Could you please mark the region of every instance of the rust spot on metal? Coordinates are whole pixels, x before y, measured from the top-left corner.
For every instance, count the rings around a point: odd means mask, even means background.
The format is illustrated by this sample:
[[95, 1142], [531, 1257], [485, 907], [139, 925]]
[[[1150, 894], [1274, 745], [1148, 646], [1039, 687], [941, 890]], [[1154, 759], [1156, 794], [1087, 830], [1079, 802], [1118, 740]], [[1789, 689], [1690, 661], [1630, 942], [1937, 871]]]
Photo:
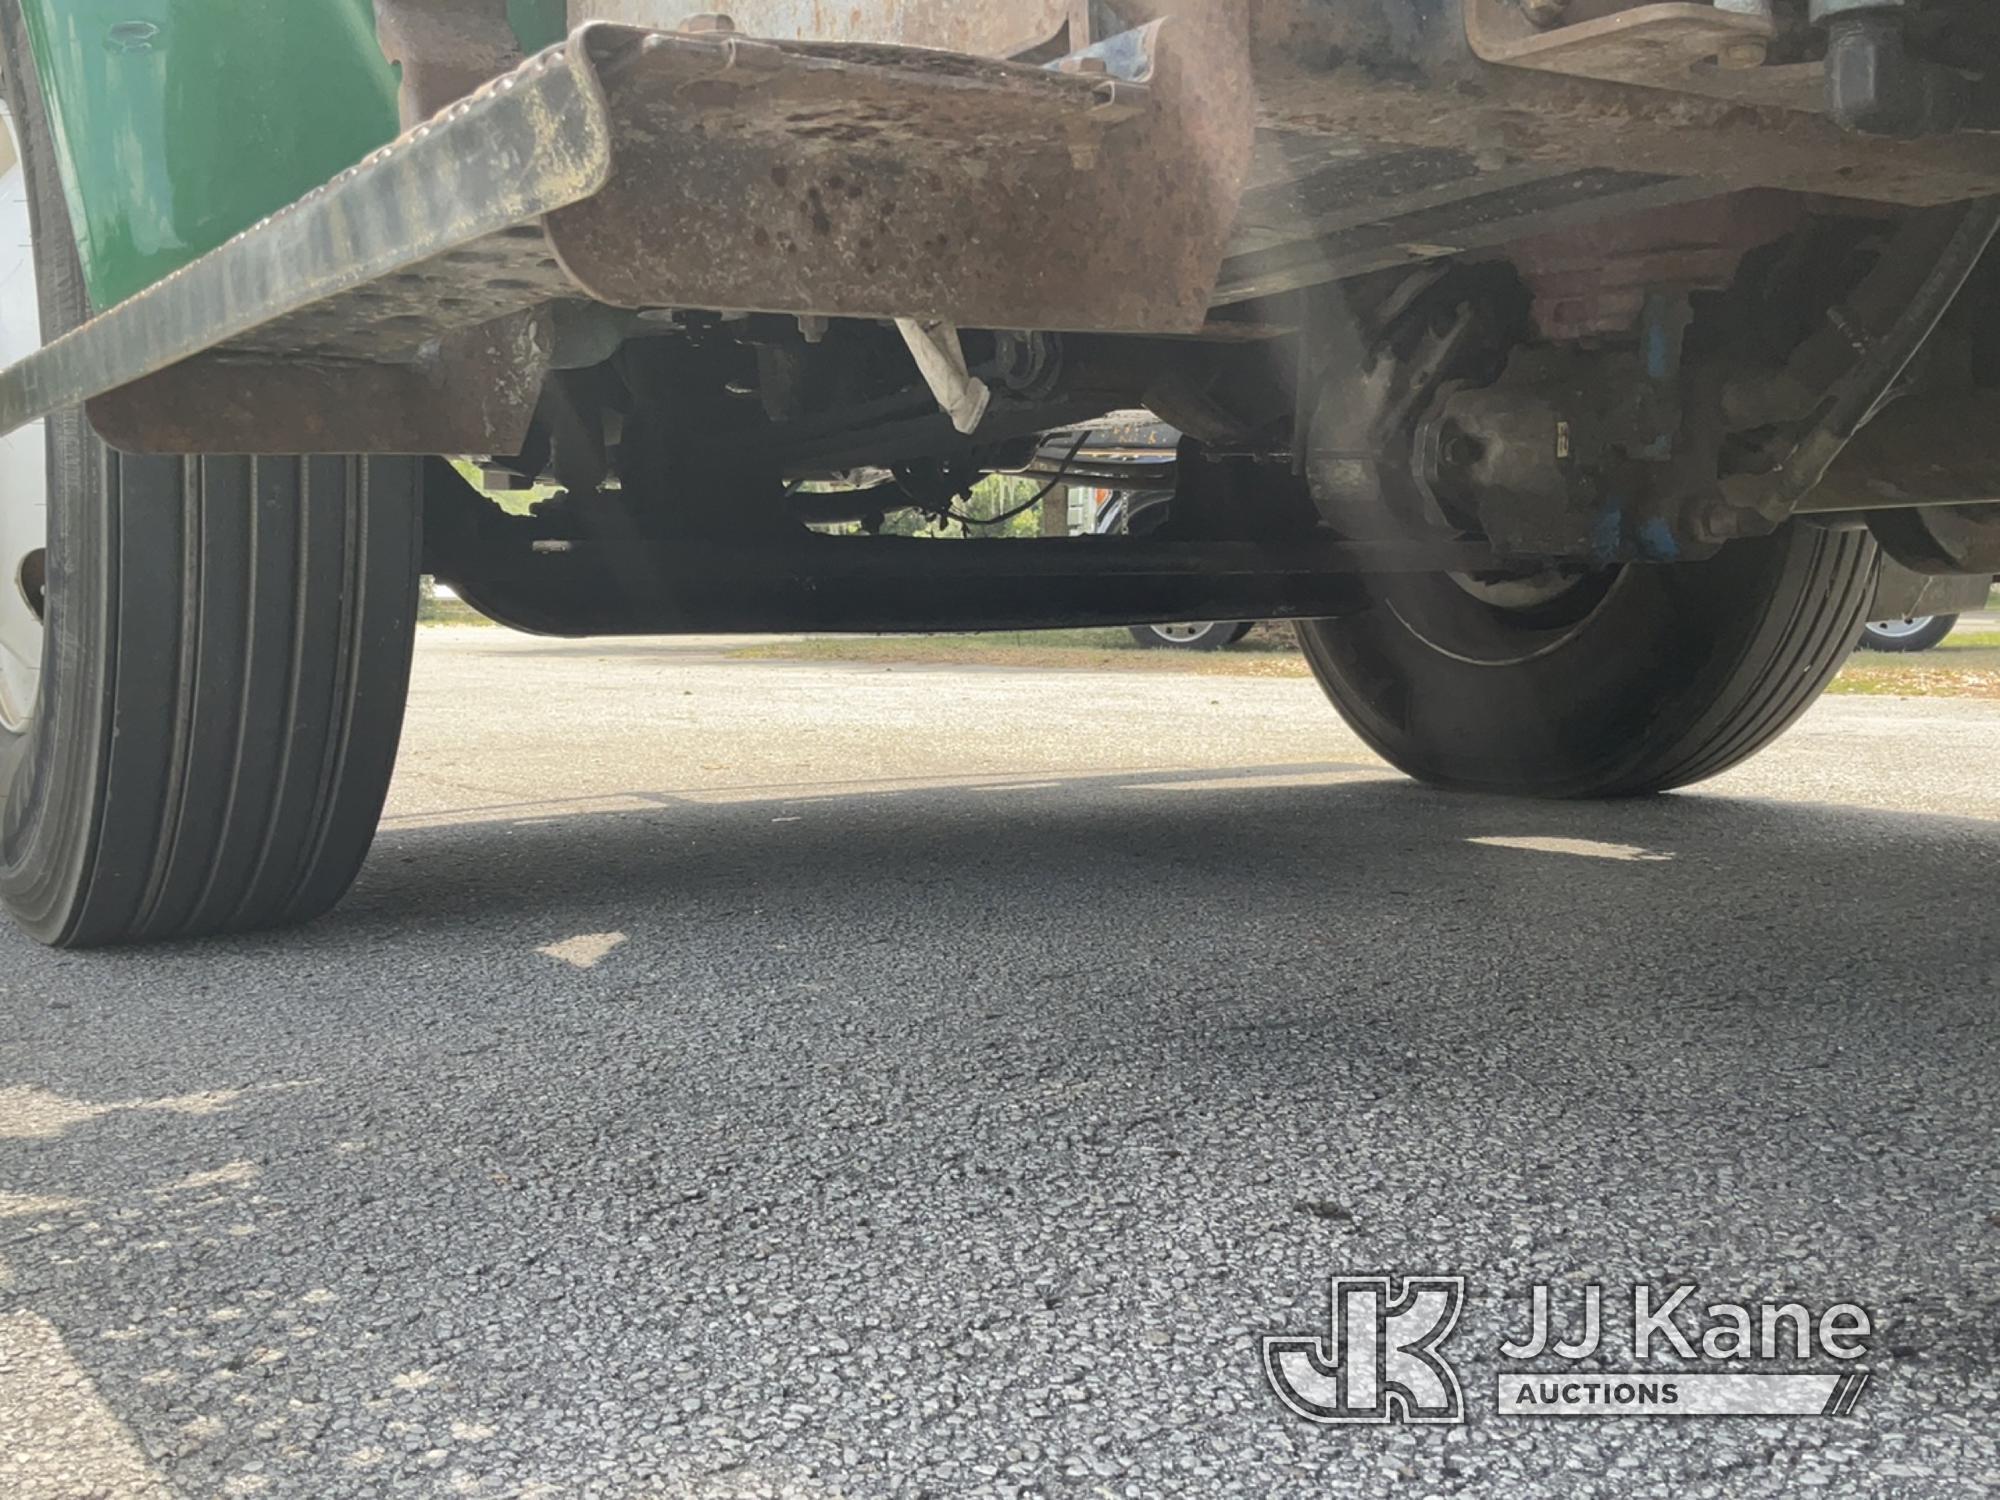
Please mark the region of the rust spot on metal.
[[398, 104], [402, 128], [409, 130], [521, 63], [521, 53], [508, 21], [506, 0], [375, 0], [377, 34], [384, 57], [400, 69]]
[[[1060, 39], [1072, 17], [1074, 0], [875, 0], [844, 6], [817, 0], [730, 0], [727, 9], [743, 35], [916, 46], [990, 57], [1016, 56]], [[647, 25], [674, 25], [691, 0], [571, 0], [572, 25], [587, 18]]]
[[[735, 71], [755, 81], [730, 102], [690, 112], [683, 87], [712, 62], [685, 38], [635, 48], [632, 33], [605, 25], [584, 34], [606, 89], [620, 169], [606, 194], [551, 217], [549, 228], [565, 266], [589, 294], [617, 305], [721, 307], [817, 315], [950, 318], [970, 326], [1191, 332], [1204, 322], [1247, 168], [1253, 119], [1245, 16], [1236, 0], [1131, 0], [1131, 13], [1172, 12], [1133, 35], [1146, 69], [1108, 106], [1101, 79], [943, 52], [846, 43], [757, 41], [759, 7], [740, 12]], [[799, 221], [829, 253], [803, 261], [756, 229]], [[998, 0], [955, 8], [959, 20], [1024, 13]], [[840, 206], [868, 202], [865, 218]]]
[[816, 187], [808, 190], [806, 206], [815, 233], [823, 237], [831, 235], [833, 228], [833, 221], [826, 211], [820, 190]]
[[1807, 206], [1791, 195], [1749, 192], [1626, 216], [1613, 222], [1512, 242], [1506, 251], [1534, 295], [1533, 315], [1542, 336], [1559, 342], [1622, 333], [1636, 325], [1649, 292], [1717, 290], [1731, 283], [1744, 256], [1757, 246], [1770, 243], [1798, 226]]

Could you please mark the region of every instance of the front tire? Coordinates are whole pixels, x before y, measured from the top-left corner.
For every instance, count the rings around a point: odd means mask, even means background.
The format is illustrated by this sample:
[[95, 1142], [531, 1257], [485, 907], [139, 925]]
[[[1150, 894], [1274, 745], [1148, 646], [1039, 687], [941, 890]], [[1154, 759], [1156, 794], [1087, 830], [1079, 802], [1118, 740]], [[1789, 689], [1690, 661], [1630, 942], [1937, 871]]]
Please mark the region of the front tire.
[[[246, 930], [306, 920], [329, 909], [349, 886], [369, 848], [394, 764], [415, 632], [420, 510], [413, 460], [130, 457], [108, 450], [75, 409], [47, 419], [47, 532], [41, 593], [42, 665], [32, 704], [0, 724], [0, 899], [26, 932], [48, 944], [75, 947]], [[14, 0], [0, 7], [7, 83], [28, 193], [42, 333], [52, 339], [89, 315], [39, 92]]]
[[1848, 657], [1874, 595], [1878, 551], [1868, 534], [1793, 524], [1768, 538], [1730, 544], [1712, 561], [1672, 566], [1630, 567], [1578, 581], [1567, 590], [1523, 608], [1439, 574], [1381, 580], [1368, 607], [1350, 618], [1302, 623], [1300, 640], [1316, 677], [1346, 721], [1385, 760], [1418, 779], [1450, 788], [1554, 798], [1616, 797], [1670, 790], [1712, 777], [1765, 748], [1810, 706]]

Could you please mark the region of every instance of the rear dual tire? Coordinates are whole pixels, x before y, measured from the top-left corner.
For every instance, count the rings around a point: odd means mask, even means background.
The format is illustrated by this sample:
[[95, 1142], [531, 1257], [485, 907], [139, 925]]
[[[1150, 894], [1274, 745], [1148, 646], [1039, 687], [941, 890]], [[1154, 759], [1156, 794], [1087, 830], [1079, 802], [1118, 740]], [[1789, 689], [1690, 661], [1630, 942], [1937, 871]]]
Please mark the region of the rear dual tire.
[[[47, 527], [40, 683], [29, 710], [0, 723], [0, 901], [32, 937], [69, 948], [249, 930], [307, 920], [337, 903], [357, 873], [373, 837], [395, 759], [416, 624], [420, 510], [413, 460], [132, 457], [110, 451], [74, 409], [47, 419]], [[18, 9], [8, 0], [0, 12], [8, 90], [28, 190], [42, 331], [52, 339], [90, 314]]]

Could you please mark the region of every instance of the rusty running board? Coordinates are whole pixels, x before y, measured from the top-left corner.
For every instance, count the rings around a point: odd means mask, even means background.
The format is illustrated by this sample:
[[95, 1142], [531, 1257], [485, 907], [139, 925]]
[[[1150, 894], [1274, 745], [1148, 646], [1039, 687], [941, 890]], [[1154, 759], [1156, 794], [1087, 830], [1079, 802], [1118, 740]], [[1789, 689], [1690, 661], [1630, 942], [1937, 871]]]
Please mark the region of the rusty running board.
[[977, 327], [1180, 333], [1202, 325], [1241, 193], [1253, 129], [1247, 43], [1238, 30], [1204, 23], [1199, 5], [1044, 68], [921, 49], [692, 35], [596, 22], [431, 118], [305, 198], [0, 374], [0, 432], [81, 402], [108, 442], [131, 451], [505, 453], [517, 452], [575, 304], [927, 320]]

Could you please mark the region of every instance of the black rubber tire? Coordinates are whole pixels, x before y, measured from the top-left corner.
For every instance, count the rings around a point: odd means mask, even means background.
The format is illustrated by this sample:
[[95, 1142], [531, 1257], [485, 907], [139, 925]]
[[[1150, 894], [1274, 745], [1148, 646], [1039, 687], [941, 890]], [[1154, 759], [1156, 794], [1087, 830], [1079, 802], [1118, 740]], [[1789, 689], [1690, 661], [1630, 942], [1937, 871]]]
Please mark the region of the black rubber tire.
[[1210, 651], [1223, 649], [1241, 639], [1253, 623], [1217, 622], [1207, 626], [1200, 634], [1186, 638], [1175, 638], [1162, 633], [1163, 627], [1148, 625], [1130, 626], [1129, 630], [1135, 642], [1143, 648], [1189, 651]]
[[[310, 919], [336, 904], [360, 869], [378, 821], [399, 738], [415, 631], [420, 517], [413, 460], [127, 457], [109, 450], [74, 410], [49, 419], [49, 525], [44, 664], [38, 706], [18, 733], [0, 729], [0, 899], [25, 931], [49, 945], [79, 947], [256, 929]], [[17, 4], [0, 3], [0, 39], [29, 191], [44, 334], [49, 339], [86, 318], [88, 306]]]
[[1890, 653], [1914, 653], [1928, 651], [1942, 642], [1955, 630], [1959, 622], [1959, 616], [1954, 614], [1929, 617], [1921, 629], [1905, 634], [1893, 635], [1877, 632], [1873, 623], [1865, 624], [1860, 641], [1860, 649]]
[[1710, 778], [1767, 747], [1812, 704], [1849, 655], [1875, 588], [1878, 553], [1867, 533], [1792, 525], [1769, 538], [1734, 543], [1701, 564], [1625, 568], [1548, 607], [1540, 617], [1495, 609], [1441, 575], [1381, 581], [1370, 607], [1349, 618], [1301, 623], [1300, 642], [1323, 688], [1355, 732], [1392, 765], [1428, 783], [1459, 789], [1554, 798], [1618, 797], [1664, 791]]

